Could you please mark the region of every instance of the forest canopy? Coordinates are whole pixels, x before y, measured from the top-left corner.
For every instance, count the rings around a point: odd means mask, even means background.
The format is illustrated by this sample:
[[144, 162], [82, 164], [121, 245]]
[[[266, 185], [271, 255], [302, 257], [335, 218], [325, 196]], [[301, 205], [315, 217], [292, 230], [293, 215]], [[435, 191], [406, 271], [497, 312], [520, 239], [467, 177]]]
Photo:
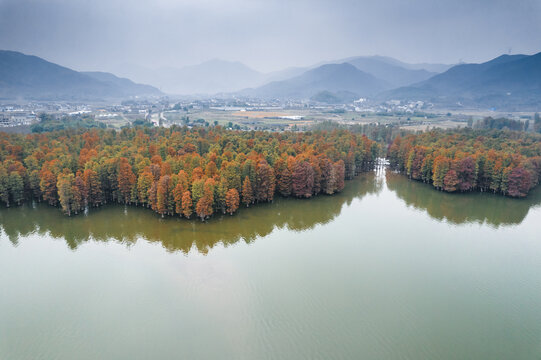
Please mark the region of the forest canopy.
[[462, 129], [450, 131], [435, 130], [419, 134], [397, 137], [389, 147], [387, 155], [392, 168], [406, 174], [413, 179], [430, 183], [438, 189], [450, 192], [460, 191], [461, 192], [477, 190], [482, 191], [490, 191], [514, 197], [523, 197], [538, 184], [541, 173], [541, 135], [516, 131]]
[[234, 213], [240, 205], [249, 206], [254, 203], [272, 201], [275, 195], [305, 198], [320, 194], [332, 194], [343, 189], [345, 180], [351, 179], [360, 172], [373, 169], [380, 145], [365, 136], [342, 130], [295, 133], [247, 132], [227, 130], [219, 127], [191, 129], [176, 127], [168, 128], [126, 128], [119, 131], [104, 129], [67, 129], [45, 133], [27, 135], [0, 133], [0, 202], [8, 206], [30, 200], [43, 201], [55, 206], [59, 205], [67, 215], [76, 214], [88, 207], [97, 207], [111, 202], [147, 206], [162, 215], [175, 215], [189, 218], [193, 216], [205, 219], [216, 213]]

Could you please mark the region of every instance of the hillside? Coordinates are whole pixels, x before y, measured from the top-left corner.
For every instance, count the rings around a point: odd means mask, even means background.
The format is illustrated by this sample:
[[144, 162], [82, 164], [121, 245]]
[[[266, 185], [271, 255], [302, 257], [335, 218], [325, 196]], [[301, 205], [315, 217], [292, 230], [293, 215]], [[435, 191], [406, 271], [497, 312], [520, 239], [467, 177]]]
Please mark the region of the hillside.
[[437, 105], [459, 107], [463, 106], [470, 107], [480, 107], [513, 110], [537, 110], [541, 107], [538, 100], [541, 95], [541, 53], [529, 56], [525, 55], [503, 55], [490, 61], [479, 64], [466, 64], [458, 65], [441, 74], [435, 76], [425, 81], [406, 87], [393, 90], [383, 94], [383, 98], [389, 98], [405, 100], [422, 100], [431, 102]]
[[348, 63], [340, 64], [327, 64], [308, 71], [300, 75], [287, 80], [273, 82], [257, 88], [244, 90], [242, 94], [264, 98], [286, 98], [307, 99], [318, 93], [324, 91], [335, 92], [347, 92], [352, 93], [358, 96], [367, 96], [375, 94], [390, 87], [386, 82], [360, 70]]
[[385, 63], [407, 69], [414, 70], [425, 70], [429, 72], [436, 73], [442, 73], [450, 69], [453, 65], [437, 63], [407, 63], [388, 56], [382, 56], [376, 55], [370, 57]]
[[353, 65], [360, 70], [385, 81], [393, 88], [410, 85], [416, 83], [426, 80], [438, 73], [432, 72], [422, 69], [409, 69], [402, 66], [394, 65], [380, 59], [380, 57], [374, 56], [372, 57], [357, 57], [346, 60], [347, 62]]
[[97, 80], [108, 84], [119, 89], [125, 96], [134, 96], [143, 94], [154, 95], [160, 95], [161, 93], [158, 89], [152, 86], [144, 84], [139, 84], [132, 81], [130, 79], [117, 77], [113, 74], [105, 72], [81, 72], [84, 74], [93, 78]]
[[160, 91], [149, 86], [136, 84], [126, 79], [120, 79], [111, 74], [81, 73], [34, 56], [26, 55], [19, 52], [0, 50], [0, 98], [8, 99], [21, 98], [45, 100], [97, 100], [107, 98], [119, 98], [137, 95], [159, 95]]

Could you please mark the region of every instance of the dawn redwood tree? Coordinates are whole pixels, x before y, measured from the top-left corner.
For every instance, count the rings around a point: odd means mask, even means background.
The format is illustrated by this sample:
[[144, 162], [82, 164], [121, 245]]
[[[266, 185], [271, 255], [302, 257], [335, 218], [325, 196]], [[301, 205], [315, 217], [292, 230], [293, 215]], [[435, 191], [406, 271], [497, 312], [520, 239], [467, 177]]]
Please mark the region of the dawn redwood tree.
[[156, 210], [159, 214], [163, 216], [167, 213], [169, 201], [169, 196], [171, 184], [171, 178], [169, 175], [165, 175], [160, 178], [157, 184], [157, 189]]
[[83, 177], [86, 201], [88, 205], [95, 207], [100, 206], [103, 202], [103, 195], [101, 187], [101, 183], [97, 172], [91, 169], [86, 169], [83, 173]]
[[242, 192], [242, 202], [246, 205], [244, 206], [249, 207], [249, 205], [253, 203], [254, 199], [253, 198], [253, 192], [250, 180], [248, 176], [246, 176], [243, 183]]
[[461, 191], [468, 191], [474, 188], [476, 184], [477, 173], [475, 160], [469, 156], [457, 162], [458, 189]]
[[226, 212], [230, 214], [231, 215], [236, 212], [239, 206], [239, 195], [237, 190], [233, 188], [234, 189], [229, 189], [227, 193], [226, 194]]
[[432, 178], [433, 184], [437, 189], [444, 189], [444, 179], [448, 171], [449, 171], [450, 165], [449, 159], [443, 156], [437, 156], [434, 161]]
[[157, 201], [158, 201], [157, 186], [157, 182], [153, 181], [148, 191], [148, 203], [153, 210], [157, 212], [158, 212]]
[[333, 165], [335, 172], [335, 191], [338, 192], [342, 191], [345, 185], [345, 166], [343, 160], [340, 160]]
[[256, 172], [255, 200], [259, 202], [268, 201], [272, 201], [274, 196], [275, 188], [275, 178], [273, 169], [269, 166], [267, 162], [263, 160], [257, 165]]
[[457, 185], [459, 184], [459, 180], [457, 174], [455, 170], [449, 170], [446, 175], [444, 179], [444, 190], [448, 191], [449, 192], [453, 192], [457, 190]]
[[126, 158], [122, 158], [119, 160], [117, 180], [118, 180], [119, 201], [126, 204], [130, 202], [132, 188], [136, 182], [136, 178], [132, 170], [131, 166]]
[[278, 188], [280, 195], [287, 197], [291, 195], [292, 180], [291, 173], [287, 166], [286, 165], [282, 171], [279, 179]]
[[186, 190], [188, 191], [185, 191], [182, 197], [182, 215], [186, 217], [186, 218], [190, 218], [191, 215], [193, 211], [193, 202], [192, 200], [190, 191]]
[[10, 204], [9, 202], [9, 198], [10, 196], [9, 191], [8, 174], [5, 168], [1, 163], [0, 166], [0, 198], [2, 202], [4, 202], [8, 208]]
[[36, 199], [39, 201], [41, 198], [40, 181], [41, 181], [40, 177], [40, 173], [39, 170], [35, 169], [30, 172], [28, 178], [28, 183], [30, 190], [32, 199]]
[[175, 205], [175, 213], [178, 214], [182, 215], [182, 197], [186, 189], [181, 181], [178, 181], [176, 185], [173, 190], [173, 194]]
[[8, 182], [9, 186], [9, 190], [11, 197], [13, 203], [20, 205], [24, 198], [24, 184], [23, 179], [18, 172], [14, 171], [9, 174]]
[[330, 195], [334, 193], [336, 188], [336, 173], [335, 168], [331, 162], [327, 157], [322, 157], [319, 162], [319, 164], [321, 171], [321, 191], [325, 194]]
[[72, 210], [73, 195], [74, 175], [65, 171], [64, 173], [59, 174], [57, 184], [58, 193], [59, 201], [63, 211], [69, 216], [71, 216]]
[[193, 181], [191, 189], [191, 195], [193, 203], [194, 204], [196, 205], [200, 199], [204, 196], [204, 188], [205, 180], [207, 179], [201, 178], [200, 178]]
[[73, 207], [72, 205], [73, 210], [76, 214], [87, 206], [85, 198], [86, 191], [84, 182], [81, 177], [81, 173], [79, 171], [75, 177], [72, 190], [73, 194]]
[[210, 178], [205, 181], [203, 191], [203, 196], [199, 200], [196, 205], [196, 210], [197, 216], [204, 220], [212, 215], [213, 211], [214, 195], [213, 197], [215, 184], [214, 179]]
[[40, 189], [43, 197], [44, 201], [51, 205], [56, 205], [58, 200], [57, 193], [57, 185], [56, 187], [57, 178], [50, 170], [46, 169], [41, 171]]
[[144, 171], [142, 172], [137, 181], [138, 199], [139, 202], [149, 207], [151, 204], [149, 200], [150, 189], [154, 182], [154, 178], [153, 174], [149, 171]]
[[214, 188], [214, 207], [217, 211], [221, 211], [224, 215], [226, 212], [226, 197], [228, 189], [228, 185], [226, 180], [223, 177], [219, 182]]
[[308, 198], [312, 196], [312, 192], [314, 183], [314, 173], [312, 168], [308, 162], [304, 161], [296, 162], [292, 178], [292, 192], [294, 196], [299, 197], [303, 197]]
[[521, 167], [517, 167], [512, 170], [508, 176], [508, 186], [507, 190], [509, 195], [513, 197], [522, 197], [526, 196], [531, 186], [530, 182], [531, 178], [530, 174], [525, 169]]

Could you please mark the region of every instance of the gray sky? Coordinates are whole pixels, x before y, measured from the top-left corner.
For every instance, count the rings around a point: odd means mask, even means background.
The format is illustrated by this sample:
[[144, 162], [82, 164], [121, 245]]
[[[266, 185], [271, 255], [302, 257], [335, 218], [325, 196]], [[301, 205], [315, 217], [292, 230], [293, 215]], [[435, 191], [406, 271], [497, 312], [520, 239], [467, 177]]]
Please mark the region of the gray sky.
[[531, 54], [541, 51], [541, 0], [271, 0], [0, 0], [0, 48], [33, 54], [78, 70], [110, 70], [123, 63], [131, 63], [149, 67], [189, 65], [215, 58], [240, 61], [260, 71], [271, 71], [290, 66], [308, 65], [322, 61], [357, 55], [387, 55], [409, 62], [440, 62], [447, 63], [484, 61], [506, 52]]

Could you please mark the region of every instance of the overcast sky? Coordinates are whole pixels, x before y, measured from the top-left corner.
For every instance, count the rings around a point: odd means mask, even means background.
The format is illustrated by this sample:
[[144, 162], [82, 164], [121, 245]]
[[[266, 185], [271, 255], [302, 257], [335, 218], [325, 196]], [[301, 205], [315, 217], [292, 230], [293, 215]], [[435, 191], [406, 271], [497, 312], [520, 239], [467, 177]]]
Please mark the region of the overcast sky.
[[110, 70], [126, 62], [149, 67], [189, 65], [215, 58], [240, 61], [260, 71], [271, 71], [290, 66], [309, 65], [322, 61], [357, 55], [387, 55], [409, 62], [438, 62], [447, 63], [484, 61], [507, 52], [532, 54], [541, 51], [541, 0], [273, 0], [0, 0], [0, 48], [21, 51], [79, 70]]

